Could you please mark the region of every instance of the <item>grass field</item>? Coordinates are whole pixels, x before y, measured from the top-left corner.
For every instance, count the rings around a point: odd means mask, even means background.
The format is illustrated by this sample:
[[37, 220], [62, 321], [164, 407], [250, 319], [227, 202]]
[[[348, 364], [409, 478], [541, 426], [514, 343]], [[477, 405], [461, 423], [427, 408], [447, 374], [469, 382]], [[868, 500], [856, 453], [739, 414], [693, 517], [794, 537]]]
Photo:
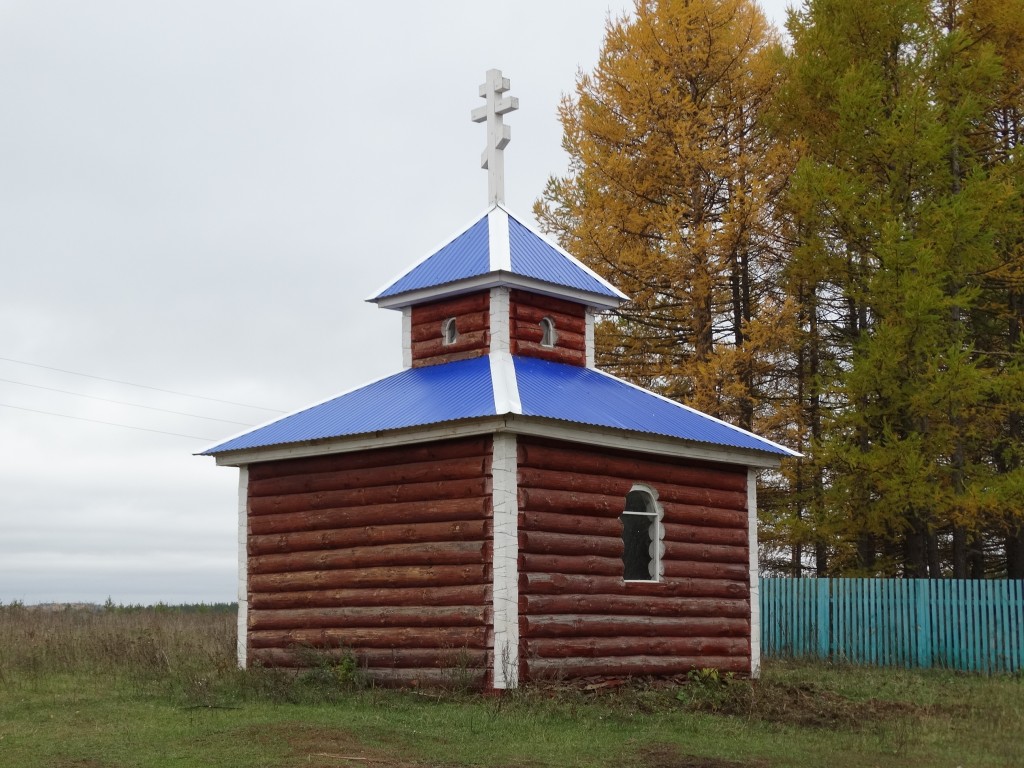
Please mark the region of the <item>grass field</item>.
[[42, 612], [11, 605], [0, 609], [0, 767], [99, 768], [130, 766], [204, 766], [288, 768], [450, 766], [614, 766], [618, 768], [702, 768], [798, 766], [1000, 766], [1024, 766], [1024, 679], [768, 662], [762, 680], [752, 683], [705, 673], [676, 686], [637, 682], [588, 690], [552, 682], [496, 698], [462, 691], [390, 691], [361, 686], [358, 671], [344, 665], [324, 666], [299, 677], [264, 669], [241, 671], [234, 668], [234, 614], [146, 609]]

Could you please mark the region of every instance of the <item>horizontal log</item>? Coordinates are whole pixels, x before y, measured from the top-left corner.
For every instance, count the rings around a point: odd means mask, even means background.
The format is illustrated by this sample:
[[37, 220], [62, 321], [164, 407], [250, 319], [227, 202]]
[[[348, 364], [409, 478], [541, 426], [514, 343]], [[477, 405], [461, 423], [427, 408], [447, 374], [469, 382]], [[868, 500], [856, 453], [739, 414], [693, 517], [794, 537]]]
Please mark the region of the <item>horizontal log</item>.
[[488, 523], [483, 520], [393, 525], [374, 525], [362, 527], [265, 535], [249, 535], [248, 540], [248, 552], [250, 556], [274, 553], [282, 553], [376, 545], [422, 542], [467, 541], [483, 541], [487, 534]]
[[248, 603], [250, 610], [356, 606], [421, 606], [484, 605], [490, 602], [490, 589], [485, 583], [467, 586], [437, 587], [376, 588], [297, 591], [275, 593], [256, 593], [251, 595]]
[[426, 357], [413, 356], [412, 367], [416, 368], [425, 367], [471, 359], [480, 357], [487, 353], [487, 346], [483, 346], [460, 352], [445, 353]]
[[748, 535], [745, 528], [730, 528], [663, 523], [665, 542], [672, 542], [703, 544], [715, 544], [747, 547], [748, 543]]
[[685, 543], [666, 541], [663, 561], [686, 561], [731, 564], [748, 564], [748, 550], [746, 546], [737, 546]]
[[249, 498], [289, 494], [346, 490], [408, 483], [459, 480], [481, 477], [489, 473], [490, 460], [482, 455], [450, 459], [430, 460], [412, 463], [400, 463], [385, 467], [348, 469], [314, 474], [295, 475], [250, 482], [248, 489]]
[[490, 438], [473, 437], [441, 441], [424, 444], [329, 455], [249, 464], [249, 483], [270, 478], [292, 475], [389, 466], [426, 461], [489, 455]]
[[640, 656], [662, 657], [669, 656], [714, 656], [749, 657], [749, 642], [747, 638], [695, 637], [646, 637], [642, 638], [622, 637], [596, 638], [534, 638], [528, 644], [528, 655], [530, 659], [534, 657], [548, 658]]
[[590, 659], [530, 659], [527, 663], [526, 676], [533, 681], [554, 678], [569, 678], [599, 676], [614, 677], [681, 674], [696, 669], [713, 668], [724, 672], [749, 673], [750, 666], [749, 658], [733, 656], [700, 656], [678, 657], [638, 656], [618, 656]]
[[511, 315], [514, 322], [514, 326], [531, 325], [535, 327], [539, 326], [541, 320], [547, 317], [554, 321], [556, 330], [560, 336], [563, 331], [585, 338], [586, 328], [586, 321], [582, 314], [574, 315], [519, 303], [511, 306]]
[[745, 582], [711, 578], [681, 578], [659, 582], [624, 582], [621, 577], [554, 573], [521, 573], [519, 583], [520, 594], [539, 594], [644, 595], [652, 597], [689, 597], [730, 598], [745, 601], [749, 593], [749, 584]]
[[450, 565], [390, 566], [384, 567], [310, 571], [275, 574], [253, 574], [248, 577], [248, 588], [250, 593], [274, 593], [294, 591], [314, 591], [334, 589], [423, 587], [434, 586], [464, 586], [485, 584], [486, 578], [486, 565], [477, 564], [460, 566]]
[[419, 324], [485, 310], [489, 307], [489, 291], [480, 291], [434, 302], [417, 305], [412, 308], [412, 324]]
[[304, 531], [337, 530], [345, 528], [362, 528], [373, 525], [443, 522], [483, 519], [488, 515], [489, 499], [480, 497], [434, 501], [423, 501], [355, 507], [337, 508], [255, 516], [248, 519], [249, 535], [266, 535]]
[[534, 554], [567, 555], [575, 556], [590, 555], [619, 559], [621, 572], [621, 558], [623, 554], [623, 545], [620, 528], [620, 537], [595, 536], [529, 531], [521, 531], [519, 537], [520, 551]]
[[439, 689], [478, 690], [484, 687], [487, 679], [487, 671], [475, 669], [422, 669], [376, 668], [371, 667], [363, 670], [363, 674], [370, 680], [375, 687], [386, 688]]
[[393, 503], [447, 500], [485, 496], [489, 486], [485, 477], [478, 478], [446, 481], [442, 480], [343, 490], [288, 494], [250, 498], [248, 503], [249, 515], [277, 514], [343, 507], [357, 507]]
[[[539, 490], [571, 492], [609, 496], [609, 504], [617, 505], [620, 511], [625, 507], [625, 498], [637, 479], [628, 479], [611, 476], [597, 476], [570, 470], [559, 470], [520, 466], [517, 475], [520, 486]], [[658, 500], [662, 505], [676, 503], [699, 504], [725, 509], [745, 509], [746, 494], [732, 491], [662, 484], [654, 484], [659, 495]]]
[[298, 647], [319, 648], [458, 648], [485, 648], [487, 631], [485, 627], [463, 627], [437, 628], [433, 627], [399, 628], [335, 628], [280, 630], [249, 630], [248, 635], [249, 646], [254, 649], [275, 647], [280, 648]]
[[413, 344], [443, 337], [443, 325], [446, 319], [453, 317], [456, 319], [456, 327], [458, 334], [487, 330], [489, 326], [489, 314], [488, 310], [484, 310], [454, 315], [447, 315], [442, 318], [418, 322], [414, 321], [411, 326], [411, 340]]
[[617, 518], [624, 510], [624, 497], [568, 491], [560, 491], [519, 487], [518, 492], [519, 506], [521, 510], [592, 515], [604, 517]]
[[457, 565], [484, 563], [484, 548], [481, 542], [433, 542], [357, 547], [336, 550], [299, 552], [250, 556], [248, 560], [249, 574], [282, 573], [300, 571], [362, 568], [366, 567], [416, 565]]
[[562, 347], [545, 347], [538, 343], [517, 339], [511, 339], [512, 355], [533, 357], [563, 364], [581, 366], [585, 365], [586, 359], [585, 352], [581, 351], [566, 349]]
[[[580, 352], [586, 352], [585, 337], [580, 333], [574, 333], [561, 327], [556, 320], [555, 324], [556, 334], [555, 347]], [[543, 341], [544, 331], [538, 324], [521, 321], [516, 321], [513, 325], [511, 338], [521, 341], [539, 344]]]
[[482, 349], [489, 344], [489, 332], [486, 328], [482, 330], [463, 332], [459, 330], [457, 337], [452, 343], [446, 344], [443, 338], [439, 337], [412, 343], [412, 358], [419, 359], [440, 355], [444, 355]]
[[748, 564], [686, 561], [663, 559], [662, 564], [663, 573], [666, 579], [687, 578], [720, 580], [730, 580], [741, 584], [743, 590], [749, 590], [749, 569]]
[[[574, 447], [570, 448], [537, 441], [520, 440], [519, 445], [519, 464], [523, 466], [601, 476], [619, 477], [633, 482], [660, 483], [734, 491], [745, 493], [747, 480], [746, 469], [728, 469], [684, 460], [655, 460], [640, 454], [628, 452], [596, 452]], [[672, 463], [675, 461], [686, 461], [686, 464]]]
[[541, 616], [527, 615], [520, 618], [523, 636], [528, 638], [541, 637], [655, 637], [663, 636], [684, 637], [749, 637], [749, 620], [745, 618], [674, 618], [639, 616], [577, 615], [551, 615]]
[[485, 623], [484, 606], [463, 606], [431, 607], [422, 605], [411, 607], [356, 607], [273, 610], [251, 610], [248, 615], [248, 626], [250, 630], [283, 629], [402, 627], [438, 627], [481, 626]]
[[616, 537], [621, 538], [622, 532], [622, 524], [618, 517], [600, 517], [544, 512], [525, 511], [521, 513], [522, 519], [520, 529], [526, 531], [543, 531], [555, 533], [576, 534]]
[[536, 493], [550, 491], [579, 493], [607, 497], [605, 503], [608, 508], [621, 512], [625, 507], [625, 498], [634, 484], [634, 480], [621, 478], [590, 475], [568, 470], [553, 470], [523, 466], [519, 466], [517, 473], [518, 487], [531, 489]]
[[390, 668], [454, 668], [468, 671], [484, 669], [487, 659], [487, 651], [482, 649], [465, 649], [401, 648], [383, 649], [337, 648], [309, 651], [281, 648], [261, 648], [250, 651], [249, 660], [270, 667], [298, 668], [307, 667], [325, 660], [340, 661], [352, 655], [362, 669], [371, 668], [385, 669]]
[[622, 577], [624, 568], [623, 561], [619, 558], [586, 556], [544, 555], [524, 553], [520, 555], [520, 570], [524, 573], [531, 572], [569, 574], [589, 574]]
[[690, 525], [697, 525], [710, 527], [731, 528], [745, 532], [747, 528], [747, 511], [720, 509], [697, 505], [662, 503], [663, 515], [663, 522]]
[[510, 306], [522, 305], [536, 307], [552, 312], [557, 312], [579, 317], [585, 317], [585, 306], [580, 303], [517, 289], [513, 289], [510, 293]]
[[520, 612], [525, 615], [566, 614], [606, 614], [628, 616], [697, 617], [750, 618], [749, 602], [745, 600], [714, 598], [696, 598], [652, 597], [648, 595], [569, 594], [549, 595], [528, 594], [520, 596]]

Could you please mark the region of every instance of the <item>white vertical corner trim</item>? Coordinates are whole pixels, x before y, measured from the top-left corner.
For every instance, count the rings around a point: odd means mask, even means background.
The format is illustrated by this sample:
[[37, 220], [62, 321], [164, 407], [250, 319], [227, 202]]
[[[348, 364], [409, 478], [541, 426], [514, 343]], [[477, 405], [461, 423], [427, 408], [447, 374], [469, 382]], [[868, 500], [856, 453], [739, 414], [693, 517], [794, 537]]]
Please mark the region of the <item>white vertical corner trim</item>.
[[490, 353], [499, 352], [510, 353], [511, 349], [510, 336], [510, 289], [501, 285], [490, 289], [489, 304], [489, 315]]
[[513, 414], [522, 414], [522, 408], [513, 359], [509, 352], [491, 352], [489, 356], [489, 361], [496, 415]]
[[509, 215], [501, 206], [496, 205], [488, 211], [489, 264], [491, 272], [502, 271], [511, 272], [511, 259], [509, 233]]
[[760, 648], [761, 625], [759, 599], [759, 570], [757, 498], [756, 481], [757, 473], [755, 469], [748, 467], [747, 476], [748, 545], [749, 549], [750, 596], [751, 615], [750, 630], [751, 678], [759, 678], [761, 669]]
[[238, 520], [238, 598], [237, 635], [236, 646], [238, 667], [244, 669], [247, 665], [247, 621], [248, 609], [247, 572], [248, 568], [247, 545], [248, 523], [247, 516], [248, 470], [247, 464], [239, 467], [238, 502], [237, 508]]
[[596, 368], [595, 353], [595, 311], [593, 307], [586, 307], [585, 312], [585, 341], [586, 367], [591, 368]]
[[412, 306], [402, 307], [402, 364], [404, 369], [412, 368]]
[[493, 437], [492, 477], [493, 499], [493, 577], [492, 592], [493, 640], [493, 680], [495, 689], [515, 688], [518, 684], [519, 664], [518, 552], [517, 451], [516, 435], [496, 432]]

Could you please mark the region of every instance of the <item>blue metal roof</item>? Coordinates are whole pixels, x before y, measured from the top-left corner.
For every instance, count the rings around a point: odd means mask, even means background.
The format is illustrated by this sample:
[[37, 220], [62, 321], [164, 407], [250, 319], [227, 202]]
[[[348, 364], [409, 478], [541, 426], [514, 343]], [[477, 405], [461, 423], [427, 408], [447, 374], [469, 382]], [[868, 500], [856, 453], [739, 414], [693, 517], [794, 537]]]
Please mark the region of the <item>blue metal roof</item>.
[[568, 259], [558, 250], [544, 239], [539, 237], [510, 215], [508, 219], [512, 273], [581, 290], [608, 296], [617, 296], [609, 290], [606, 284]]
[[523, 415], [554, 419], [576, 423], [673, 437], [695, 442], [788, 455], [792, 453], [760, 437], [596, 370], [525, 357], [514, 357], [514, 363]]
[[488, 357], [482, 357], [442, 365], [408, 369], [269, 423], [206, 450], [202, 455], [213, 455], [224, 452], [376, 432], [496, 414]]
[[[469, 227], [428, 257], [417, 264], [369, 300], [379, 302], [411, 292], [446, 287], [459, 282], [487, 275], [493, 275], [511, 283], [515, 277], [529, 278], [555, 286], [585, 292], [604, 299], [601, 303], [612, 306], [627, 297], [559, 248], [531, 230], [500, 206], [495, 206]], [[491, 233], [490, 226], [507, 227], [507, 232]], [[504, 251], [503, 244], [508, 243], [508, 253], [492, 253], [495, 243], [501, 244], [494, 249]]]
[[[504, 354], [406, 370], [262, 426], [203, 451], [204, 455], [392, 430], [511, 413], [526, 416], [670, 437], [715, 446], [753, 450], [780, 456], [797, 454], [776, 444], [596, 370]], [[500, 410], [495, 405], [495, 389], [502, 393]], [[518, 398], [508, 398], [507, 391], [518, 389]], [[494, 374], [503, 377], [497, 388], [492, 378]]]
[[415, 266], [373, 299], [380, 299], [414, 290], [431, 287], [485, 274], [490, 271], [488, 217], [485, 215], [468, 229], [426, 259]]

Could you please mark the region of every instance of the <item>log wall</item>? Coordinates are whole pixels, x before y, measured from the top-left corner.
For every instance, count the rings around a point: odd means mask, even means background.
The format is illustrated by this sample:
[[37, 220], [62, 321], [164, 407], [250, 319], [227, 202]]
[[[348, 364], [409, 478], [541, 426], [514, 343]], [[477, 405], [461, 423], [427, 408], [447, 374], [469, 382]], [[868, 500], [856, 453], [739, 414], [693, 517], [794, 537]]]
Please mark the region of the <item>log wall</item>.
[[[750, 672], [750, 624], [746, 470], [520, 438], [518, 453], [520, 580], [520, 678], [673, 674], [706, 667], [742, 673]], [[621, 515], [627, 494], [636, 482], [655, 489], [664, 511], [664, 578], [659, 582], [624, 582]]]
[[309, 662], [311, 646], [336, 655], [352, 650], [372, 678], [385, 683], [437, 682], [450, 678], [460, 683], [485, 681], [488, 652], [491, 441], [482, 437], [354, 453], [254, 464], [249, 467], [248, 504], [248, 643], [250, 663], [295, 667]]
[[[489, 347], [489, 291], [482, 291], [412, 307], [411, 347], [413, 367], [431, 365], [487, 355]], [[444, 344], [442, 327], [445, 320], [455, 317], [458, 336], [453, 344]]]
[[[536, 357], [556, 362], [584, 366], [586, 362], [585, 334], [586, 330], [585, 309], [584, 305], [569, 301], [549, 297], [513, 289], [510, 293], [510, 336], [512, 355], [518, 355]], [[542, 331], [539, 322], [547, 316], [555, 323], [556, 338], [554, 347], [541, 346]]]

